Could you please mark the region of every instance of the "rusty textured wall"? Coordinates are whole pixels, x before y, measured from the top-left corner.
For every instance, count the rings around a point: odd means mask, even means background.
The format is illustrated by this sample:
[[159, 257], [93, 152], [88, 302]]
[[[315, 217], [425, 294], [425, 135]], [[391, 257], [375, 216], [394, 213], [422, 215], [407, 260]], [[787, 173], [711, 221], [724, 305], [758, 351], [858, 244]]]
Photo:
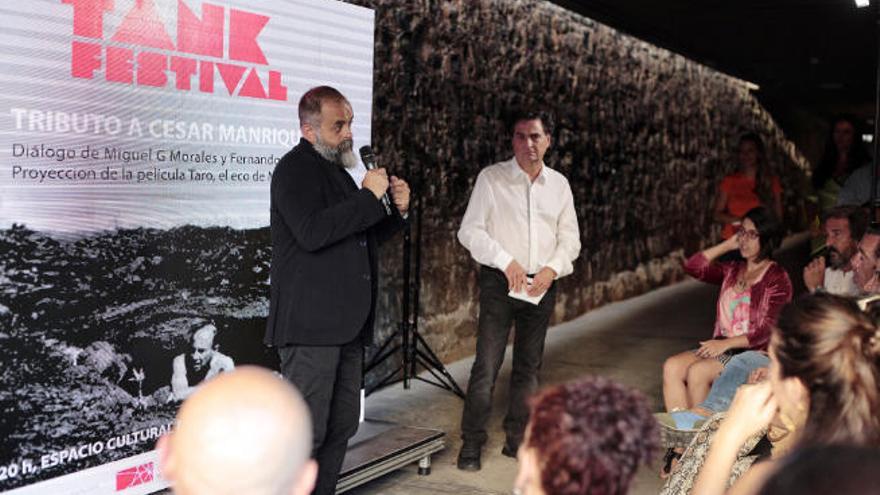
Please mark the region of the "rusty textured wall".
[[[510, 139], [502, 118], [509, 107], [526, 104], [550, 109], [557, 116], [557, 129], [546, 163], [569, 177], [582, 233], [583, 250], [572, 275], [562, 280], [555, 321], [567, 320], [605, 303], [636, 295], [681, 279], [680, 259], [718, 234], [710, 219], [710, 205], [717, 181], [733, 168], [738, 134], [755, 129], [766, 139], [771, 163], [786, 188], [786, 214], [796, 221], [799, 204], [796, 188], [803, 179], [804, 161], [742, 82], [545, 2], [500, 0], [422, 1], [366, 0], [354, 2], [377, 10], [373, 143], [384, 165], [409, 179], [424, 202], [420, 328], [445, 361], [472, 353], [476, 318], [476, 266], [455, 238], [476, 174], [484, 166], [511, 156]], [[399, 316], [400, 248], [398, 241], [385, 248], [382, 308], [379, 328], [387, 335]]]

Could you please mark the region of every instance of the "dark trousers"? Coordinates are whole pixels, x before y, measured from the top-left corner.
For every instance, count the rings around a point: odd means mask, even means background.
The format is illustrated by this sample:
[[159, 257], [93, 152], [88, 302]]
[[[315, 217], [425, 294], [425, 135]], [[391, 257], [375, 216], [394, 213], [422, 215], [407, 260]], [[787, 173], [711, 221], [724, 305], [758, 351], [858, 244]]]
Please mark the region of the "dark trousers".
[[479, 277], [480, 309], [475, 359], [470, 375], [462, 418], [462, 438], [467, 443], [482, 445], [488, 438], [486, 427], [491, 411], [492, 397], [497, 376], [502, 363], [511, 325], [515, 323], [513, 358], [508, 410], [503, 424], [508, 443], [515, 447], [521, 443], [528, 418], [527, 398], [537, 390], [546, 332], [555, 303], [556, 287], [554, 283], [537, 306], [508, 296], [508, 282], [502, 271], [482, 266]]
[[360, 391], [362, 378], [363, 350], [361, 338], [341, 346], [285, 346], [278, 349], [282, 374], [298, 388], [309, 407], [313, 424], [313, 458], [318, 462], [319, 470], [314, 495], [333, 495], [344, 458], [348, 440], [357, 432], [360, 409]]

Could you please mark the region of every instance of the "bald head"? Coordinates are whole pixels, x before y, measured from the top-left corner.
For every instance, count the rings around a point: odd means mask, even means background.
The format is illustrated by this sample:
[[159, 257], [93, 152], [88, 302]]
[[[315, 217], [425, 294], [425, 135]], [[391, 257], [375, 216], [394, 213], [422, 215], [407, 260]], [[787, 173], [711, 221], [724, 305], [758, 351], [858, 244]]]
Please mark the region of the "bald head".
[[202, 327], [193, 334], [193, 344], [196, 346], [201, 346], [209, 348], [213, 345], [214, 338], [216, 334], [217, 330], [215, 326], [211, 324], [209, 324]]
[[183, 405], [178, 414], [175, 429], [171, 435], [161, 440], [159, 446], [163, 475], [173, 483], [175, 492], [181, 495], [226, 494], [279, 495], [308, 494], [313, 486], [316, 468], [309, 456], [312, 445], [311, 424], [307, 407], [298, 393], [288, 382], [267, 370], [250, 366], [244, 366], [218, 376], [204, 383]]

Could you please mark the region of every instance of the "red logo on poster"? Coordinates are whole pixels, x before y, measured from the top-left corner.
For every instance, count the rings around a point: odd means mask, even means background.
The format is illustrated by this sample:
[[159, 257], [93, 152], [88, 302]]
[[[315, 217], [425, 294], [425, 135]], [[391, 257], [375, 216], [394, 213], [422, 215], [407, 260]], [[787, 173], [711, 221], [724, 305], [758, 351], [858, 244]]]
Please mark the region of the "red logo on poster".
[[209, 3], [202, 4], [200, 19], [182, 0], [177, 1], [176, 43], [170, 36], [152, 0], [137, 0], [108, 39], [113, 45], [105, 44], [103, 16], [115, 8], [113, 0], [60, 0], [73, 7], [73, 36], [71, 55], [71, 76], [93, 80], [97, 72], [103, 69], [105, 81], [124, 84], [153, 87], [165, 87], [171, 84], [179, 91], [191, 91], [195, 77], [200, 93], [214, 93], [216, 73], [230, 96], [287, 101], [287, 87], [282, 84], [280, 72], [271, 70], [262, 76], [257, 66], [267, 66], [268, 62], [257, 38], [271, 18], [266, 16], [233, 8], [228, 8], [228, 31], [227, 26], [227, 8]]
[[146, 483], [152, 482], [154, 478], [154, 466], [153, 462], [143, 464], [117, 472], [116, 477], [116, 492]]

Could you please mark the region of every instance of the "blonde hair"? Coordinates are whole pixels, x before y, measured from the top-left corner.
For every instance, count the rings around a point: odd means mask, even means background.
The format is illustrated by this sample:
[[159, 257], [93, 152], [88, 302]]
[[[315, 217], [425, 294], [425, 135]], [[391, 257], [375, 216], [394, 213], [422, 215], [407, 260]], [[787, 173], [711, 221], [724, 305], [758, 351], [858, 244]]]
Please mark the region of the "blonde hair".
[[880, 357], [880, 332], [872, 319], [862, 312], [854, 301], [833, 295], [817, 294], [802, 297], [782, 310], [777, 324], [775, 352], [783, 377], [797, 377], [809, 391], [809, 411], [802, 439], [805, 443], [845, 443], [857, 445], [880, 445]]

